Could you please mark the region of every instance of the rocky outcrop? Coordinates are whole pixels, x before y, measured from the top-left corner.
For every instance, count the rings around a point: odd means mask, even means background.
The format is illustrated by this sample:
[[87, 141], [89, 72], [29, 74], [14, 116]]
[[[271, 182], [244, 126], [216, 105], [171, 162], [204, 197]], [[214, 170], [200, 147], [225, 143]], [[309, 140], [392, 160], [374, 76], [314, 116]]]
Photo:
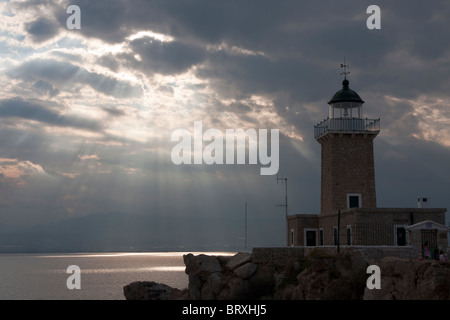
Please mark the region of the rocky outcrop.
[[187, 299], [188, 297], [185, 291], [173, 288], [167, 285], [150, 281], [137, 281], [123, 287], [124, 295], [127, 300], [178, 300]]
[[443, 262], [426, 260], [424, 261], [404, 259], [393, 257], [385, 257], [380, 260], [376, 261], [381, 271], [381, 289], [377, 290], [370, 290], [366, 288], [363, 298], [369, 300], [450, 300], [450, 262]]
[[222, 284], [221, 277], [222, 268], [217, 257], [205, 255], [194, 256], [193, 254], [188, 254], [183, 257], [186, 268], [186, 272], [189, 277], [189, 287], [188, 285], [189, 298], [194, 300], [205, 299], [215, 299], [217, 294], [221, 291]]
[[319, 300], [323, 299], [342, 300], [349, 300], [362, 299], [366, 282], [368, 276], [366, 272], [368, 264], [361, 256], [345, 253], [334, 256], [318, 255], [313, 255], [304, 260], [309, 264], [304, 270], [297, 275], [297, 282], [283, 293], [283, 299], [308, 300]]
[[[394, 257], [378, 258], [374, 253], [366, 256], [357, 250], [345, 250], [338, 254], [318, 249], [312, 251], [307, 255], [293, 255], [291, 251], [284, 255], [275, 250], [259, 255], [248, 253], [239, 253], [233, 256], [185, 255], [184, 261], [189, 279], [189, 286], [184, 290], [174, 289], [168, 286], [151, 282], [135, 282], [123, 288], [126, 299], [167, 300], [179, 299], [196, 300], [233, 300], [256, 299], [313, 300], [332, 299], [355, 300], [406, 299], [450, 299], [450, 262], [424, 261]], [[367, 267], [372, 264], [379, 265], [381, 272], [381, 289], [368, 289], [365, 284], [368, 278]], [[267, 255], [271, 259], [263, 259]]]
[[230, 258], [222, 256], [218, 257], [203, 255], [196, 256], [189, 254], [184, 256], [184, 260], [186, 267], [186, 272], [189, 277], [189, 285], [188, 290], [190, 299], [196, 299], [210, 300], [217, 299], [243, 299], [246, 295], [250, 294], [249, 291], [252, 287], [249, 280], [255, 273], [257, 269], [257, 265], [251, 262], [251, 253], [239, 253]]

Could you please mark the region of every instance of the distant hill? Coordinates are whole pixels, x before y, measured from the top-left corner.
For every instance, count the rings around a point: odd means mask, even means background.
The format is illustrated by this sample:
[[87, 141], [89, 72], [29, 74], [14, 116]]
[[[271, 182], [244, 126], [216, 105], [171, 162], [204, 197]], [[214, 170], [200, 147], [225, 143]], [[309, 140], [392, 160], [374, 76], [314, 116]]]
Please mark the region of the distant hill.
[[178, 251], [191, 250], [212, 251], [216, 250], [229, 251], [235, 251], [244, 247], [244, 232], [242, 224], [231, 219], [224, 219], [204, 218], [152, 216], [118, 213], [109, 213], [107, 214], [95, 214], [56, 222], [12, 233], [0, 232], [0, 253], [19, 252], [90, 252], [113, 251]]

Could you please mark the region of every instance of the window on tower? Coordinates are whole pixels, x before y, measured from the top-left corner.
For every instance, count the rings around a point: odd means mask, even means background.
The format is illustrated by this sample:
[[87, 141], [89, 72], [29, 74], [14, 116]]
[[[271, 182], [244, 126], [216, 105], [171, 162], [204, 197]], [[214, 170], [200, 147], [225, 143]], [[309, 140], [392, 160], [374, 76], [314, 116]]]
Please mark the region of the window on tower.
[[347, 207], [350, 208], [357, 208], [361, 207], [361, 194], [347, 194]]

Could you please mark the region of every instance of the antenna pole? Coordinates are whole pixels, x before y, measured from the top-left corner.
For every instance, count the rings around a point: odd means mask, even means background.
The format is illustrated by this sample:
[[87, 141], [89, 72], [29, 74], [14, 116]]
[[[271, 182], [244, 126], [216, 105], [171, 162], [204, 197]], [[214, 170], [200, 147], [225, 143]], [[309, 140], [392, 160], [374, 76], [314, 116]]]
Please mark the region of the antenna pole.
[[288, 211], [288, 194], [287, 190], [288, 186], [287, 182], [287, 178], [285, 178], [285, 215], [287, 219]]
[[245, 204], [245, 251], [247, 251], [247, 201]]
[[277, 206], [281, 207], [285, 207], [285, 212], [286, 230], [286, 245], [288, 245], [288, 225], [287, 221], [288, 213], [288, 193], [287, 178], [282, 178], [284, 177], [279, 178], [277, 174], [277, 184], [279, 180], [283, 181], [284, 179], [285, 187], [285, 202], [286, 203], [277, 205]]

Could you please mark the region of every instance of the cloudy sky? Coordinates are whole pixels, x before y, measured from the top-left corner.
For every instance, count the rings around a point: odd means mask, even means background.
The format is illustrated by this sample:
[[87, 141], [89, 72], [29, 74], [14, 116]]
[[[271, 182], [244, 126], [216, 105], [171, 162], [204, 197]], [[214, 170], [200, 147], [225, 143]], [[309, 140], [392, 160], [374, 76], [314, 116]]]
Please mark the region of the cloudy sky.
[[[341, 86], [340, 64], [345, 58], [350, 67], [350, 86], [365, 100], [364, 113], [369, 118], [381, 118], [381, 132], [375, 141], [375, 163], [378, 207], [417, 207], [417, 197], [430, 197], [432, 206], [450, 208], [450, 1], [396, 1], [220, 1], [205, 0], [149, 1], [139, 0], [71, 1], [0, 1], [0, 230], [99, 213], [116, 212], [166, 216], [228, 218], [237, 220], [236, 228], [242, 228], [244, 204], [248, 203], [249, 226], [255, 243], [271, 234], [275, 236], [274, 245], [284, 244], [284, 210], [275, 206], [284, 200], [284, 186], [277, 183], [276, 176], [260, 176], [260, 165], [174, 165], [170, 154], [176, 142], [171, 141], [171, 134], [180, 127], [193, 132], [194, 121], [202, 121], [203, 129], [278, 129], [280, 133], [279, 156], [279, 174], [288, 178], [289, 213], [318, 213], [320, 204], [320, 146], [313, 138], [313, 127], [327, 116], [329, 99]], [[366, 7], [376, 3], [381, 9], [381, 30], [368, 30]], [[81, 29], [67, 29], [68, 5], [78, 5], [81, 10]]]

